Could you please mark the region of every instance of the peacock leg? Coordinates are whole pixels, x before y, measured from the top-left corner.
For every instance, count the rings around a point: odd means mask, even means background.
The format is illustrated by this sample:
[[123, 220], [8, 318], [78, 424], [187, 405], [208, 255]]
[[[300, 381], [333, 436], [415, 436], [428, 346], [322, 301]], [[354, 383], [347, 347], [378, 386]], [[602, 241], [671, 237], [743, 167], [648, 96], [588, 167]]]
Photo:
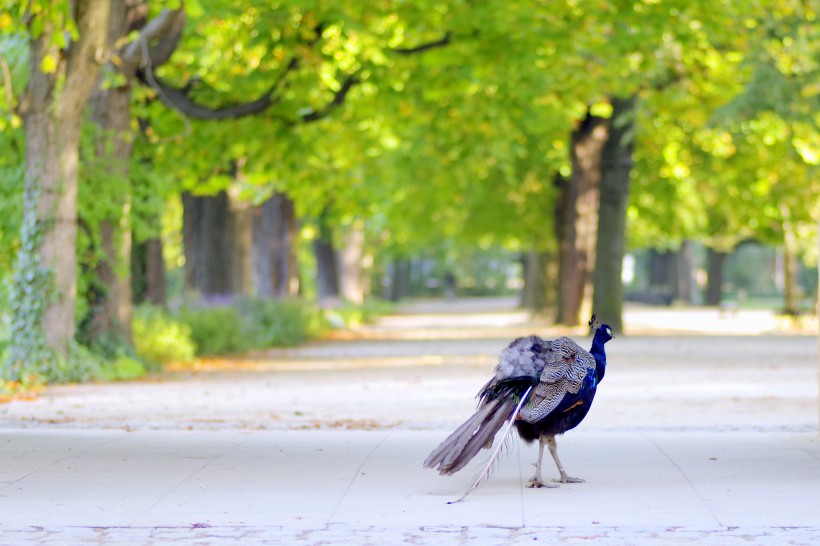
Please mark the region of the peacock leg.
[[550, 452], [558, 468], [561, 478], [560, 480], [552, 480], [561, 483], [583, 483], [585, 480], [579, 478], [569, 477], [563, 467], [557, 455], [557, 443], [554, 436], [549, 436], [546, 441]]
[[541, 468], [544, 446], [547, 441], [547, 437], [541, 436], [539, 439], [539, 449], [537, 461], [535, 465], [536, 469], [535, 474], [527, 483], [527, 487], [532, 488], [537, 488], [546, 487], [553, 488], [558, 486], [544, 481], [541, 474]]

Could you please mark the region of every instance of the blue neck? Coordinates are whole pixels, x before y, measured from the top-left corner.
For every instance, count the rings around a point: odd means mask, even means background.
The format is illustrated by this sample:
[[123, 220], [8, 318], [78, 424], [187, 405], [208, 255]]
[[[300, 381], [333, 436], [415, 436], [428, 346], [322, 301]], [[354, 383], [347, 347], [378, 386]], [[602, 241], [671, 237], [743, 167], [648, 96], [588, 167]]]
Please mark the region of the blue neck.
[[595, 335], [592, 342], [592, 347], [590, 351], [596, 362], [596, 374], [597, 382], [600, 382], [603, 378], [605, 374], [606, 363], [606, 355], [604, 347], [605, 342], [604, 342], [603, 337], [600, 332], [596, 331]]

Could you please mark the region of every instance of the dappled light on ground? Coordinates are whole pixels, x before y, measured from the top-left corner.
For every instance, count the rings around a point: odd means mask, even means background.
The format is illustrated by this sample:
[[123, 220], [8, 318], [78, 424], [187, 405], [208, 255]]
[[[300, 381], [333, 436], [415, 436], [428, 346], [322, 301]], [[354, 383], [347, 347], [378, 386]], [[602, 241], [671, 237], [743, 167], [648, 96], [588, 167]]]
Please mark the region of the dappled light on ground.
[[625, 314], [625, 331], [630, 334], [653, 335], [675, 333], [684, 333], [704, 335], [748, 335], [771, 334], [797, 334], [812, 335], [818, 332], [817, 316], [787, 316], [779, 315], [771, 310], [766, 310], [703, 308], [675, 308], [631, 307], [627, 306]]
[[[349, 334], [315, 341], [296, 348], [274, 349], [232, 358], [203, 359], [190, 366], [172, 367], [163, 375], [139, 382], [56, 386], [47, 388], [37, 400], [0, 404], [0, 426], [19, 428], [54, 426], [136, 429], [235, 429], [374, 428], [434, 429], [455, 425], [473, 409], [475, 392], [488, 380], [500, 352], [514, 337], [534, 333], [549, 338], [569, 332], [583, 345], [590, 341], [583, 329], [563, 331], [527, 317], [509, 300], [458, 300], [454, 302], [416, 302], [399, 308], [397, 313]], [[718, 310], [633, 307], [627, 311], [628, 335], [617, 336], [608, 346], [610, 367], [584, 427], [610, 429], [733, 429], [805, 431], [817, 429], [817, 335], [784, 335], [772, 313], [740, 310], [733, 316], [721, 316]]]

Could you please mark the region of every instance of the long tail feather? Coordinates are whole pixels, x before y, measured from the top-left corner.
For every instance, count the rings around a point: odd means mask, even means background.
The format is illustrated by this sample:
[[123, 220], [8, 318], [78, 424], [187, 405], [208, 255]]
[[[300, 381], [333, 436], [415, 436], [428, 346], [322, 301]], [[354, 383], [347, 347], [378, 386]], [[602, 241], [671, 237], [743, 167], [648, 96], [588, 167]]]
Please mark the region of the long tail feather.
[[498, 407], [476, 431], [468, 440], [459, 451], [453, 451], [442, 466], [442, 474], [450, 475], [460, 470], [470, 462], [482, 449], [491, 447], [497, 434], [502, 428], [506, 420], [511, 418], [516, 403], [515, 399], [502, 400]]
[[496, 408], [501, 400], [493, 400], [483, 406], [457, 429], [444, 440], [428, 457], [422, 465], [426, 468], [439, 467], [440, 474], [447, 474], [452, 473], [447, 471], [449, 464], [444, 461], [452, 459], [460, 453], [473, 435], [482, 425], [488, 417]]
[[460, 502], [466, 498], [471, 493], [477, 489], [479, 485], [489, 477], [500, 452], [511, 432], [517, 415], [527, 400], [530, 393], [533, 387], [531, 385], [521, 397], [513, 412], [509, 417], [509, 421], [503, 433], [501, 438], [493, 452], [487, 464], [471, 485], [460, 498], [455, 501], [450, 502], [449, 504]]

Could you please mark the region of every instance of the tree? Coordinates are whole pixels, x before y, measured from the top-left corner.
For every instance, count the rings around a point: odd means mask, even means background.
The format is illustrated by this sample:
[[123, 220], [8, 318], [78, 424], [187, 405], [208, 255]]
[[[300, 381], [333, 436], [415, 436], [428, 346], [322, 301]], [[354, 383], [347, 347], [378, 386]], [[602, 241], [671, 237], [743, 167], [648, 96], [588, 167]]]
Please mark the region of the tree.
[[283, 193], [276, 193], [253, 209], [254, 280], [255, 292], [258, 297], [278, 299], [297, 296], [299, 292], [299, 276], [297, 254], [298, 225], [293, 200]]
[[708, 303], [717, 304], [720, 300], [720, 258], [742, 240], [753, 238], [766, 243], [782, 245], [790, 256], [812, 254], [818, 211], [815, 200], [807, 197], [816, 191], [818, 153], [815, 86], [820, 41], [812, 31], [817, 13], [813, 6], [804, 2], [784, 0], [746, 7], [742, 18], [700, 17], [701, 30], [694, 35], [696, 46], [682, 50], [673, 82], [645, 98], [638, 138], [633, 198], [630, 204], [630, 238], [632, 246], [660, 245], [673, 248], [687, 238], [703, 242], [711, 250]]
[[587, 288], [596, 265], [596, 242], [600, 185], [602, 174], [602, 152], [611, 138], [606, 120], [588, 113], [571, 137], [571, 155], [572, 173], [562, 186], [562, 194], [556, 206], [557, 234], [560, 243], [560, 261], [557, 323], [572, 326], [579, 324], [579, 316], [584, 300], [590, 297]]
[[[264, 219], [274, 220], [276, 204], [291, 205], [282, 209], [289, 230], [268, 229], [270, 222], [257, 222], [254, 231], [255, 266], [258, 293], [280, 296], [293, 295], [296, 289], [294, 256], [296, 197], [310, 216], [317, 217], [331, 195], [323, 186], [341, 171], [350, 169], [357, 156], [353, 154], [341, 160], [316, 136], [333, 135], [326, 127], [358, 86], [378, 84], [386, 54], [407, 58], [448, 44], [447, 34], [438, 31], [435, 38], [419, 40], [403, 27], [411, 46], [391, 36], [392, 29], [377, 17], [364, 25], [356, 3], [309, 7], [296, 2], [282, 5], [220, 5], [220, 10], [200, 12], [190, 20], [195, 30], [184, 35], [179, 50], [167, 65], [152, 72], [143, 69], [140, 76], [152, 91], [145, 115], [151, 118], [153, 145], [151, 151], [155, 167], [184, 182], [186, 217], [195, 218], [194, 201], [231, 188], [243, 199], [258, 203], [273, 192], [275, 201], [256, 212]], [[241, 159], [246, 169], [242, 182], [230, 177], [231, 163]], [[188, 250], [187, 268], [217, 271], [196, 261], [197, 254]], [[209, 232], [193, 234], [189, 228], [186, 241], [210, 239]], [[316, 245], [323, 252], [332, 238], [330, 225], [322, 232], [329, 236]], [[285, 235], [275, 244], [266, 242], [262, 237], [277, 232]], [[375, 6], [392, 19], [391, 4]], [[263, 135], [267, 138], [236, 139], [236, 134]], [[337, 261], [319, 259], [321, 266]], [[266, 247], [288, 245], [281, 251]], [[263, 255], [270, 249], [281, 256]], [[322, 162], [317, 155], [334, 156]], [[185, 223], [189, 226], [204, 226], [195, 221]], [[337, 277], [332, 271], [322, 279]], [[323, 283], [330, 288], [337, 283]]]
[[[131, 270], [132, 232], [131, 226], [132, 188], [131, 166], [135, 136], [132, 127], [131, 101], [136, 72], [142, 63], [158, 67], [167, 60], [177, 43], [185, 18], [181, 8], [174, 10], [163, 9], [154, 19], [147, 20], [148, 8], [146, 1], [111, 0], [107, 45], [111, 58], [102, 71], [89, 102], [90, 120], [95, 125], [93, 159], [87, 159], [83, 186], [79, 192], [94, 193], [81, 202], [92, 204], [79, 214], [89, 231], [92, 247], [91, 286], [87, 295], [89, 310], [84, 322], [85, 328], [84, 337], [90, 341], [112, 335], [127, 342], [131, 337], [132, 284], [130, 274]], [[131, 31], [141, 31], [137, 40], [127, 40]]]
[[623, 332], [622, 314], [623, 296], [622, 269], [626, 238], [626, 211], [629, 198], [630, 174], [633, 164], [632, 154], [634, 143], [634, 122], [637, 97], [612, 98], [613, 111], [608, 123], [608, 137], [602, 151], [596, 249], [596, 265], [593, 276], [593, 313], [609, 324], [615, 332]]
[[55, 357], [66, 357], [74, 334], [74, 309], [76, 293], [76, 253], [65, 249], [75, 249], [77, 234], [77, 194], [79, 147], [83, 112], [105, 55], [105, 43], [110, 8], [107, 0], [78, 0], [71, 5], [67, 2], [32, 2], [28, 4], [27, 17], [30, 57], [28, 86], [19, 106], [25, 126], [26, 160], [22, 239], [14, 281], [11, 347], [6, 377], [25, 378], [27, 374], [44, 372], [51, 366]]

